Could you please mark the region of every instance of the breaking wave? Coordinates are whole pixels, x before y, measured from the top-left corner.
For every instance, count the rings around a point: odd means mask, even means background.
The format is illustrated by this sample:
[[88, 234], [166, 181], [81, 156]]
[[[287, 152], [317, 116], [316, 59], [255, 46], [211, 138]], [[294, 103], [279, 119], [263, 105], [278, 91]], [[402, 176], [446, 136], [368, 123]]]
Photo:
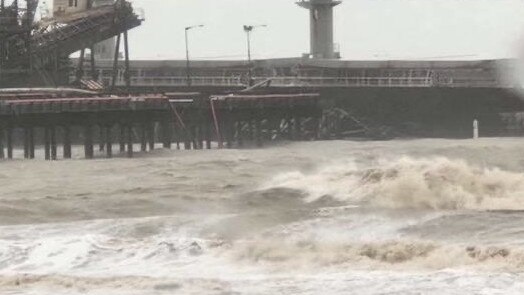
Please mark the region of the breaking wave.
[[278, 175], [263, 187], [270, 188], [276, 187], [303, 190], [307, 195], [306, 200], [310, 202], [327, 197], [361, 206], [388, 208], [411, 208], [445, 210], [524, 210], [524, 174], [514, 172], [504, 171], [498, 168], [485, 168], [471, 165], [462, 160], [454, 160], [442, 157], [432, 158], [416, 158], [405, 157], [395, 160], [380, 160], [375, 166], [362, 167], [354, 162], [350, 162], [328, 166], [313, 173], [291, 172]]
[[491, 271], [496, 270], [522, 271], [524, 267], [524, 249], [519, 247], [475, 245], [441, 244], [425, 241], [394, 240], [385, 242], [365, 243], [341, 243], [335, 244], [307, 241], [298, 241], [294, 243], [285, 243], [275, 240], [267, 240], [244, 244], [236, 249], [235, 258], [250, 264], [254, 263], [265, 264], [269, 266], [286, 268], [288, 270], [313, 270], [319, 267], [345, 267], [371, 269], [397, 268], [402, 269], [423, 269], [432, 270], [452, 268], [466, 268], [483, 269]]

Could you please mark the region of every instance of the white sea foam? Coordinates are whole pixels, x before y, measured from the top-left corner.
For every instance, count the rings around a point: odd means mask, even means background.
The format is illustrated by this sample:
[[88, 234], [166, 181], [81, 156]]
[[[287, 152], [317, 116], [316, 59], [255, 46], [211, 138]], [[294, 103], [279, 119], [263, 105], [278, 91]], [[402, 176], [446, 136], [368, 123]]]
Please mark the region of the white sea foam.
[[444, 157], [422, 158], [403, 157], [392, 160], [379, 159], [375, 165], [362, 167], [350, 161], [342, 164], [336, 164], [324, 167], [312, 173], [294, 172], [279, 174], [263, 187], [281, 187], [297, 189], [307, 192], [307, 200], [311, 202], [325, 196], [330, 196], [339, 200], [366, 206], [393, 208], [445, 209], [502, 210], [524, 210], [524, 174], [520, 173], [504, 171], [497, 168], [483, 168], [469, 164], [461, 160], [452, 160]]

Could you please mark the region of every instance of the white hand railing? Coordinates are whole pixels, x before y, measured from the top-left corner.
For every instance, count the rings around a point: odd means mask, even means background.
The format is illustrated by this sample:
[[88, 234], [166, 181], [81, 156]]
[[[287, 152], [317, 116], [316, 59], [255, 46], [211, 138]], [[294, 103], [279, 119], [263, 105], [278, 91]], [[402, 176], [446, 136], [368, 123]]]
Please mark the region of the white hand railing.
[[[182, 86], [188, 85], [188, 81], [187, 77], [131, 77], [131, 86]], [[191, 77], [191, 85], [194, 86], [243, 86], [239, 77], [221, 77], [215, 76], [217, 77]], [[125, 85], [125, 81], [118, 81], [117, 85]]]
[[[306, 86], [317, 87], [431, 87], [433, 86], [433, 78], [421, 77], [355, 77], [281, 77], [275, 77], [271, 79], [271, 86], [301, 86], [308, 87]], [[268, 78], [260, 78], [261, 80]]]
[[[414, 87], [470, 87], [474, 88], [489, 87], [512, 87], [493, 79], [440, 79], [437, 81], [431, 77], [254, 77], [255, 83], [261, 82], [270, 79], [272, 87]], [[131, 77], [131, 86], [161, 86], [170, 87], [184, 86], [188, 85], [188, 79], [184, 76], [159, 76], [155, 77]], [[191, 86], [208, 86], [241, 87], [246, 86], [247, 81], [239, 77], [211, 76], [196, 76], [191, 78]], [[116, 85], [119, 86], [125, 86], [125, 81], [122, 75], [118, 75]], [[103, 81], [110, 84], [112, 78], [108, 77], [102, 77]], [[74, 81], [73, 75], [70, 80]]]

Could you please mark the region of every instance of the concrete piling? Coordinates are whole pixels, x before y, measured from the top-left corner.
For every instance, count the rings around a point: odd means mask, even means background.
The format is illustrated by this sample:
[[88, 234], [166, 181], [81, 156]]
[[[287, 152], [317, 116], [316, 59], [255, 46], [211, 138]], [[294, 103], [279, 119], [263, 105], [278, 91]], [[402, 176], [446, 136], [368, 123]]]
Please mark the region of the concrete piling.
[[148, 131], [148, 127], [146, 123], [142, 123], [140, 127], [140, 134], [141, 150], [142, 152], [146, 152], [147, 151]]
[[92, 125], [88, 124], [84, 126], [84, 146], [85, 158], [88, 159], [92, 159], [94, 158], [93, 139], [93, 130]]
[[120, 130], [119, 135], [119, 147], [120, 153], [125, 153], [126, 149], [126, 141], [125, 136], [126, 128], [124, 124], [120, 122], [119, 127]]
[[204, 128], [206, 147], [207, 149], [211, 149], [212, 134], [211, 131], [211, 121], [208, 119], [203, 122], [204, 125], [203, 130]]
[[112, 141], [112, 127], [111, 125], [107, 125], [106, 127], [105, 125], [105, 136], [106, 154], [107, 158], [112, 158], [113, 154], [112, 149], [113, 142]]
[[127, 152], [127, 156], [128, 158], [132, 158], [133, 156], [133, 129], [131, 124], [130, 124], [126, 126], [126, 132]]
[[1, 125], [0, 127], [0, 159], [5, 159], [4, 144], [4, 140], [5, 132], [3, 127]]
[[156, 126], [155, 122], [151, 121], [149, 122], [148, 122], [146, 126], [147, 130], [146, 132], [149, 150], [151, 151], [155, 149], [156, 130]]
[[172, 141], [173, 130], [172, 129], [172, 125], [170, 121], [166, 119], [164, 119], [161, 124], [161, 128], [162, 138], [163, 148], [167, 149], [171, 149]]
[[233, 148], [234, 132], [234, 123], [232, 115], [233, 111], [229, 110], [226, 115], [224, 127], [224, 132], [226, 139], [226, 148], [230, 149]]
[[51, 139], [50, 130], [48, 126], [45, 126], [44, 129], [44, 142], [45, 156], [45, 160], [51, 160]]
[[62, 127], [63, 131], [63, 155], [64, 159], [71, 159], [72, 157], [72, 149], [71, 134], [71, 130], [69, 126], [66, 125]]
[[29, 159], [29, 136], [30, 136], [29, 132], [29, 128], [27, 127], [25, 127], [24, 130], [23, 139], [23, 143], [24, 159]]
[[191, 143], [194, 150], [198, 150], [199, 149], [198, 142], [198, 131], [196, 126], [194, 125], [193, 124], [190, 128], [191, 132]]
[[32, 127], [30, 127], [29, 130], [29, 159], [35, 159], [35, 141], [34, 130], [36, 130]]
[[176, 149], [179, 150], [180, 150], [180, 134], [179, 129], [177, 124], [175, 123], [173, 130], [174, 135], [176, 144]]
[[51, 160], [57, 160], [57, 145], [56, 134], [56, 130], [55, 126], [50, 126], [50, 136], [51, 154]]
[[99, 152], [103, 152], [105, 149], [105, 130], [104, 126], [100, 125], [98, 127], [99, 133], [99, 139], [98, 137], [99, 145]]
[[185, 150], [190, 150], [191, 148], [191, 136], [188, 130], [186, 129], [183, 131], [184, 135], [184, 146]]
[[7, 151], [7, 155], [8, 159], [13, 159], [13, 129], [12, 127], [8, 127], [6, 131], [6, 139]]

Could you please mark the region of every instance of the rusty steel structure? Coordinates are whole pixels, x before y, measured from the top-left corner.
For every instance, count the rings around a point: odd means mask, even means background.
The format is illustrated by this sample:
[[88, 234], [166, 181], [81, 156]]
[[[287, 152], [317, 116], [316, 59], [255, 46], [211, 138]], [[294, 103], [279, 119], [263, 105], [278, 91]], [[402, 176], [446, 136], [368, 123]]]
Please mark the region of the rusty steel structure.
[[85, 48], [92, 48], [96, 44], [109, 38], [123, 34], [127, 37], [127, 31], [140, 25], [143, 20], [134, 11], [130, 3], [124, 0], [117, 0], [115, 4], [97, 7], [91, 7], [86, 11], [53, 17], [48, 19], [35, 20], [35, 14], [38, 4], [38, 0], [0, 0], [0, 88], [9, 87], [16, 87], [29, 85], [36, 86], [54, 86], [68, 83], [67, 70], [70, 66], [69, 55], [78, 51], [84, 52]]

